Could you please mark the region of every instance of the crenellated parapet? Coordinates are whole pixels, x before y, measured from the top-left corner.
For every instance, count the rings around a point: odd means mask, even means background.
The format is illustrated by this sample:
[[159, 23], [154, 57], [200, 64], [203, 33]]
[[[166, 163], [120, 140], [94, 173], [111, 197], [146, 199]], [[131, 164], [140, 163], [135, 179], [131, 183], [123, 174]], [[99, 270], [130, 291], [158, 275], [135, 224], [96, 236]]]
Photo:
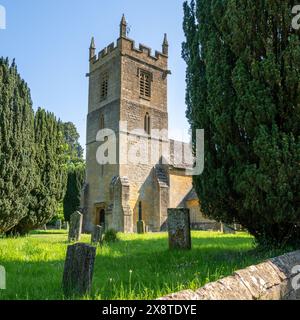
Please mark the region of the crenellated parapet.
[[104, 58], [105, 57], [117, 49], [117, 45], [116, 47], [115, 43], [112, 43], [110, 44], [102, 50], [100, 51], [98, 55], [98, 59]]
[[120, 38], [117, 40], [117, 44], [113, 43], [110, 44], [106, 47], [101, 50], [98, 54], [91, 57], [90, 62], [92, 65], [107, 57], [111, 54], [117, 51], [122, 55], [131, 55], [138, 59], [144, 60], [155, 63], [159, 61], [163, 64], [167, 64], [168, 59], [167, 55], [159, 51], [155, 50], [153, 55], [152, 52], [154, 51], [149, 47], [143, 44], [139, 44], [137, 48], [134, 40], [127, 38]]
[[154, 50], [147, 46], [143, 44], [139, 44], [136, 47], [135, 41], [127, 37], [127, 23], [124, 14], [120, 24], [120, 36], [116, 44], [112, 43], [103, 49], [97, 54], [95, 45], [94, 38], [92, 38], [90, 49], [90, 61], [91, 65], [99, 63], [105, 59], [105, 60], [112, 56], [116, 54], [120, 54], [122, 56], [126, 55], [139, 60], [145, 61], [151, 64], [154, 64], [158, 67], [162, 69], [166, 69], [168, 60], [168, 43], [166, 33], [164, 36], [162, 47], [162, 51]]
[[[156, 51], [153, 50], [149, 47], [143, 44], [139, 44], [137, 48], [135, 42], [135, 41], [131, 39], [127, 38], [120, 38], [118, 41], [118, 46], [122, 54], [126, 54], [131, 55], [144, 61], [146, 60], [154, 62], [160, 61], [161, 63], [166, 64], [168, 60], [168, 56], [159, 51], [155, 50]], [[154, 54], [151, 53], [154, 52]]]
[[106, 47], [101, 50], [96, 56], [96, 54], [90, 59], [90, 63], [93, 64], [97, 63], [99, 61], [104, 58], [105, 58], [113, 52], [117, 50], [118, 48], [118, 46], [113, 42]]

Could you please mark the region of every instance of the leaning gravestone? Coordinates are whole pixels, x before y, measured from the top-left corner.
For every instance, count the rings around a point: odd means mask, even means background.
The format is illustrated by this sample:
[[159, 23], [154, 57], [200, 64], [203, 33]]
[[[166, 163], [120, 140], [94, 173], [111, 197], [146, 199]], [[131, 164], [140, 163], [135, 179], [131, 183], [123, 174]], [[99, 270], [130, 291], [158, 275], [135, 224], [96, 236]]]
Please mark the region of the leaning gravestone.
[[191, 242], [190, 219], [190, 210], [186, 208], [181, 208], [177, 209], [168, 209], [168, 221], [167, 221], [169, 237], [169, 249], [191, 249]]
[[68, 240], [70, 241], [68, 242], [75, 241], [79, 241], [81, 236], [82, 228], [82, 221], [83, 217], [81, 213], [77, 211], [72, 214], [70, 218], [69, 235]]
[[105, 229], [101, 226], [97, 225], [96, 226], [95, 225], [92, 233], [91, 236], [91, 243], [94, 244], [98, 244], [98, 242], [101, 246], [102, 245], [103, 239], [103, 230]]
[[223, 234], [235, 234], [236, 232], [234, 227], [226, 224], [222, 223], [222, 228], [221, 226]]
[[82, 243], [76, 243], [76, 244], [68, 246], [66, 258], [64, 267], [63, 282], [63, 288], [64, 294], [68, 297], [78, 295], [82, 296], [90, 293], [92, 283], [94, 264], [96, 253], [96, 247], [92, 246]]

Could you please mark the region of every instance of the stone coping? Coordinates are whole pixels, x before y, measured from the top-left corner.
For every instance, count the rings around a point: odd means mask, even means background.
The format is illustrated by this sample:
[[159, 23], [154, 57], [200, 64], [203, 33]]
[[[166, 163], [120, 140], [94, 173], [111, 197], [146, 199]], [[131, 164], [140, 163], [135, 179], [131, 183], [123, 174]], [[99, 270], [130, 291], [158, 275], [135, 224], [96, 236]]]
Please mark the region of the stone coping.
[[[288, 253], [278, 257], [270, 259], [262, 263], [248, 267], [242, 270], [237, 271], [231, 276], [221, 279], [215, 282], [209, 283], [195, 291], [187, 290], [171, 294], [157, 300], [300, 300], [300, 250], [294, 252]], [[293, 287], [298, 284], [298, 289]]]

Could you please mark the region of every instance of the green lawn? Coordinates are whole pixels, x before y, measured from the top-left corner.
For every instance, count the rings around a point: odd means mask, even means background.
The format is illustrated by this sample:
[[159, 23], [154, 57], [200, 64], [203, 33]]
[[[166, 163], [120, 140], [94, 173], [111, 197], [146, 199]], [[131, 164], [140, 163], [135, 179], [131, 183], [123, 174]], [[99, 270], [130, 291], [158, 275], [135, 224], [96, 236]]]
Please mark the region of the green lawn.
[[[235, 270], [257, 263], [281, 252], [261, 252], [254, 248], [253, 238], [243, 232], [236, 235], [226, 235], [216, 232], [192, 232], [192, 251], [168, 251], [167, 233], [140, 235], [128, 235], [120, 234], [121, 241], [97, 249], [93, 283], [93, 289], [91, 297], [80, 297], [88, 299], [152, 299], [169, 293], [188, 288], [195, 289], [209, 282], [231, 274]], [[63, 232], [36, 232], [27, 237], [15, 239], [11, 238], [0, 239], [0, 264], [6, 268], [7, 276], [7, 290], [0, 290], [0, 299], [64, 299], [61, 288], [61, 283], [67, 244], [67, 234]], [[83, 234], [82, 241], [89, 242], [91, 237]]]

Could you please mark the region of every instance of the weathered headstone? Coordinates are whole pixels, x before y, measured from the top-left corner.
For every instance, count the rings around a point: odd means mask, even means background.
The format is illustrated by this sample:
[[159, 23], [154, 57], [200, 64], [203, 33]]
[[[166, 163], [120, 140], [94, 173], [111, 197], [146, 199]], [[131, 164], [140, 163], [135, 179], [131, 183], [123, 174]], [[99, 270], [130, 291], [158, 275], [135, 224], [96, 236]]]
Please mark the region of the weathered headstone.
[[137, 220], [137, 233], [140, 234], [144, 234], [146, 232], [145, 223], [143, 220], [139, 220], [138, 222]]
[[168, 209], [168, 218], [167, 225], [168, 223], [169, 241], [169, 249], [191, 249], [191, 241], [190, 218], [190, 210], [187, 208], [179, 208], [177, 209]]
[[102, 245], [104, 232], [103, 233], [104, 229], [102, 226], [96, 225], [96, 227], [95, 225], [92, 233], [91, 236], [91, 243], [94, 244], [98, 244], [98, 242], [101, 246]]
[[63, 282], [63, 289], [65, 296], [69, 297], [76, 295], [85, 295], [89, 293], [91, 289], [93, 276], [94, 264], [96, 253], [96, 247], [87, 244], [81, 243], [77, 243], [73, 245], [69, 245], [67, 249], [67, 253], [64, 267]]
[[81, 236], [82, 228], [82, 221], [83, 217], [81, 213], [77, 211], [72, 214], [70, 218], [69, 235], [68, 240], [69, 238], [69, 242], [74, 241], [79, 241]]
[[222, 223], [222, 227], [221, 227], [223, 234], [235, 234], [236, 232], [234, 226], [229, 225]]
[[62, 228], [62, 221], [61, 220], [57, 220], [56, 223], [56, 228], [59, 230], [63, 229]]

